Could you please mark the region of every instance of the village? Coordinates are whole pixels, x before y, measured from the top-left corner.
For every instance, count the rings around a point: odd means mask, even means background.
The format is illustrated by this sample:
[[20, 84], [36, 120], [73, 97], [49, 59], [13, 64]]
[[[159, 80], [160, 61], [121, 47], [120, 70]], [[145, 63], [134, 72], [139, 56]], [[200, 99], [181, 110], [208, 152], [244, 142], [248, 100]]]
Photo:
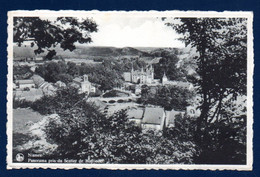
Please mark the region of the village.
[[[31, 16], [13, 16], [10, 20], [14, 26], [10, 25], [11, 36], [8, 41], [8, 74], [7, 104], [8, 122], [8, 152], [10, 164], [31, 163], [38, 162], [47, 163], [59, 160], [64, 163], [73, 162], [88, 164], [131, 164], [154, 165], [163, 164], [168, 165], [175, 164], [244, 165], [248, 163], [248, 147], [252, 147], [248, 132], [252, 126], [252, 112], [249, 108], [252, 103], [251, 93], [252, 73], [247, 72], [250, 59], [247, 44], [249, 31], [247, 27], [250, 22], [247, 18], [231, 18], [185, 17], [158, 15], [145, 16], [123, 14], [100, 15], [91, 12], [90, 16], [52, 16], [48, 14]], [[111, 30], [111, 26], [117, 27]]]
[[[154, 69], [152, 65], [148, 65], [148, 66], [139, 70], [134, 70], [132, 66], [131, 71], [123, 73], [124, 83], [118, 87], [102, 92], [102, 94], [98, 96], [91, 96], [96, 93], [98, 85], [89, 81], [88, 75], [74, 77], [72, 82], [66, 84], [60, 81], [53, 83], [47, 82], [40, 76], [35, 74], [28, 79], [15, 79], [13, 85], [13, 90], [14, 98], [20, 100], [35, 101], [41, 98], [45, 95], [54, 95], [57, 89], [65, 88], [69, 86], [72, 87], [77, 88], [79, 93], [86, 93], [86, 100], [93, 103], [98, 107], [100, 111], [106, 114], [111, 115], [123, 109], [127, 110], [127, 114], [130, 121], [134, 121], [136, 125], [145, 130], [146, 129], [162, 130], [166, 127], [174, 127], [175, 125], [174, 121], [177, 116], [182, 116], [185, 114], [191, 117], [198, 117], [200, 113], [197, 109], [195, 105], [190, 105], [186, 107], [186, 110], [179, 111], [174, 109], [170, 110], [166, 110], [161, 106], [149, 104], [145, 105], [141, 104], [137, 101], [141, 96], [143, 86], [155, 87], [159, 85], [163, 86], [172, 85], [191, 90], [195, 88], [191, 83], [187, 83], [179, 81], [173, 81], [168, 79], [165, 73], [161, 79], [154, 79]], [[35, 65], [31, 64], [31, 70], [35, 70]], [[29, 64], [27, 59], [23, 64]], [[41, 61], [38, 57], [36, 61]]]

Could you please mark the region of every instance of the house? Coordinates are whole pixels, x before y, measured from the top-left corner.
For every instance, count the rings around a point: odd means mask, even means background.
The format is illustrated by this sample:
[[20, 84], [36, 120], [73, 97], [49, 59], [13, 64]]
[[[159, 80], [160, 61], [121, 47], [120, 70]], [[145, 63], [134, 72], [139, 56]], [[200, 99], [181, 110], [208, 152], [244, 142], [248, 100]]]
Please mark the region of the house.
[[60, 81], [57, 81], [54, 85], [59, 88], [65, 88], [66, 86], [66, 84]]
[[33, 75], [31, 78], [32, 79], [34, 83], [37, 88], [41, 87], [41, 86], [45, 81], [41, 76], [37, 75]]
[[56, 88], [50, 83], [45, 81], [41, 76], [37, 75], [33, 75], [32, 78], [33, 82], [34, 81], [36, 88], [41, 89], [45, 95], [52, 95], [56, 92]]
[[136, 85], [135, 88], [135, 93], [136, 95], [140, 95], [141, 94], [141, 90], [142, 90], [140, 85]]
[[175, 81], [168, 80], [168, 79], [165, 73], [164, 74], [162, 78], [162, 83], [163, 87], [165, 85], [176, 85], [176, 86], [179, 84]]
[[131, 72], [124, 72], [123, 75], [125, 81], [127, 82], [131, 82]]
[[184, 114], [184, 112], [177, 111], [173, 110], [169, 111], [166, 111], [166, 114], [165, 127], [172, 128], [170, 127], [175, 127], [175, 120], [177, 115], [179, 115], [183, 116]]
[[16, 80], [16, 84], [19, 89], [23, 89], [27, 88], [32, 89], [30, 88], [35, 88], [35, 85], [33, 80], [31, 79], [28, 79], [24, 80]]
[[143, 118], [144, 110], [141, 108], [132, 108], [127, 111], [128, 120], [133, 121], [139, 126], [141, 126], [142, 118]]
[[44, 82], [39, 88], [43, 90], [41, 91], [43, 91], [45, 95], [54, 95], [57, 89], [50, 83], [46, 82]]
[[83, 77], [77, 77], [73, 79], [73, 84], [77, 86], [79, 88], [79, 92], [82, 93], [87, 93], [87, 94], [91, 93], [95, 93], [96, 91], [96, 89], [90, 81], [89, 83], [88, 77], [87, 75], [83, 75]]
[[163, 130], [165, 121], [165, 113], [163, 108], [156, 107], [154, 108], [150, 107], [146, 107], [145, 110], [143, 118], [141, 125], [142, 128], [144, 129], [148, 129]]
[[35, 57], [34, 60], [37, 61], [42, 61], [43, 59], [43, 57]]
[[172, 81], [168, 80], [168, 79], [165, 73], [164, 74], [162, 78], [162, 83], [163, 87], [165, 85], [171, 85], [186, 89], [191, 90], [195, 89], [194, 88], [193, 84], [188, 82], [178, 81]]

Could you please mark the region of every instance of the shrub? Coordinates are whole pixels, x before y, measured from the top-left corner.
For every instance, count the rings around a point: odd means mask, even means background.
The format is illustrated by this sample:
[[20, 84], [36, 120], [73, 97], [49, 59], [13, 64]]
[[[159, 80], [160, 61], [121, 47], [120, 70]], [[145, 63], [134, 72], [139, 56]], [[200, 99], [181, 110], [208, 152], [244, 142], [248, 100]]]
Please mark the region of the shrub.
[[25, 108], [32, 107], [33, 103], [33, 102], [25, 100], [26, 99], [17, 99], [15, 95], [13, 98], [13, 107], [14, 109], [19, 108]]
[[132, 122], [127, 119], [126, 111], [125, 110], [118, 112], [111, 116], [106, 116], [98, 112], [97, 109], [86, 103], [83, 103], [79, 106], [75, 107], [72, 111], [61, 114], [59, 122], [55, 121], [51, 121], [45, 128], [48, 139], [51, 142], [55, 142], [58, 146], [56, 154], [64, 158], [87, 159], [87, 163], [139, 163], [153, 163], [155, 164], [160, 163], [164, 164], [175, 163], [192, 163], [194, 154], [196, 153], [195, 146], [191, 141], [179, 141], [177, 138], [173, 139], [162, 136], [160, 132], [150, 130], [144, 132]]

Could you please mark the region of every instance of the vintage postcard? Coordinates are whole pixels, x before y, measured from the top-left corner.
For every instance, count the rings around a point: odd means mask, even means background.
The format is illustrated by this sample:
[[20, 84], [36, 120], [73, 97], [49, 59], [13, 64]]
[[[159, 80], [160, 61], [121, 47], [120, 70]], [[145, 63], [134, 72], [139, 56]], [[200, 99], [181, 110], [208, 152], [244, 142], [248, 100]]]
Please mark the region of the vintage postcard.
[[77, 169], [137, 169], [234, 170], [252, 170], [253, 158], [252, 146], [253, 132], [253, 42], [253, 12], [149, 11], [56, 11], [39, 10], [35, 11], [9, 11], [8, 16], [8, 57], [7, 132], [8, 138], [7, 153], [7, 169], [28, 168]]

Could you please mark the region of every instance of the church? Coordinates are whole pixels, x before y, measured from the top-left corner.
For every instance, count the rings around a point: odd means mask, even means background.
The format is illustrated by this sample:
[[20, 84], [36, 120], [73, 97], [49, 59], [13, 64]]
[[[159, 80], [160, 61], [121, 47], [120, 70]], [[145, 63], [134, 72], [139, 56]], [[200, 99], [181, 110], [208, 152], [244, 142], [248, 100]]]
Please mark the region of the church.
[[90, 93], [94, 93], [96, 92], [96, 88], [93, 85], [88, 79], [88, 75], [84, 75], [81, 77], [77, 77], [73, 79], [73, 83], [78, 89], [79, 87], [79, 92], [81, 93], [85, 93], [89, 94]]
[[132, 68], [131, 72], [124, 72], [123, 75], [125, 81], [128, 82], [134, 83], [137, 84], [152, 84], [154, 80], [154, 70], [152, 66], [151, 64], [151, 66], [145, 69], [145, 71], [142, 67], [141, 71], [135, 70]]

